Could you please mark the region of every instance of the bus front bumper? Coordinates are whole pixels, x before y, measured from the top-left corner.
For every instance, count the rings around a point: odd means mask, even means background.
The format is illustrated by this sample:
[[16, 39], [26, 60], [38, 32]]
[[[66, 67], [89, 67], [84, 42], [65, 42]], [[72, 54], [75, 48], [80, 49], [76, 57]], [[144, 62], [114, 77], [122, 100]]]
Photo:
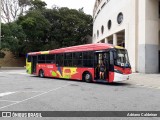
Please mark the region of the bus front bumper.
[[126, 75], [118, 73], [114, 73], [114, 81], [112, 82], [119, 82], [129, 80], [130, 75], [128, 74]]

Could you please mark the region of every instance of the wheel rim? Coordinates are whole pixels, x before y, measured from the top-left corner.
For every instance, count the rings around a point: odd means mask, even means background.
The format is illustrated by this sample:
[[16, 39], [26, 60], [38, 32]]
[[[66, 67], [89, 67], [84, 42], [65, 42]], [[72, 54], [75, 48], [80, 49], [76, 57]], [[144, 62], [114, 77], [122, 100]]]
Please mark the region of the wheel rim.
[[86, 74], [85, 77], [86, 80], [89, 80], [90, 78], [90, 74]]
[[40, 71], [40, 77], [43, 77], [44, 76], [43, 71]]

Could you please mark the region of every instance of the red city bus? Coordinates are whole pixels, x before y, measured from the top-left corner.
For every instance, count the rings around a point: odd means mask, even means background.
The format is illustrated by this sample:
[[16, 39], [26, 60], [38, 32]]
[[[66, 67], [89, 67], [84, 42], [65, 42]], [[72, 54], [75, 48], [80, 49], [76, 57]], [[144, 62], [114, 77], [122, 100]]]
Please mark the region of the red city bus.
[[[75, 46], [58, 49], [53, 50], [36, 52], [32, 52], [27, 54], [26, 63], [26, 69], [27, 73], [36, 75], [40, 77], [47, 77], [60, 78], [78, 80], [82, 80], [88, 82], [109, 82], [109, 83], [122, 81], [127, 80], [129, 79], [129, 75], [133, 72], [131, 72], [131, 67], [128, 56], [127, 51], [127, 50], [121, 47], [103, 43], [99, 43], [95, 44], [90, 44]], [[103, 66], [103, 70], [102, 72], [101, 70], [102, 64]], [[103, 72], [103, 74], [99, 74], [102, 73]]]

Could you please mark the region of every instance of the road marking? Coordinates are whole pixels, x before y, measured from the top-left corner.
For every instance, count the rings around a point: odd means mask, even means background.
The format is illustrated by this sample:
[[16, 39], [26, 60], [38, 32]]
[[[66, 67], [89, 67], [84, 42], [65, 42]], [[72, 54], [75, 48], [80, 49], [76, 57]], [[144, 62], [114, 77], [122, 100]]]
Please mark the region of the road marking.
[[18, 101], [7, 100], [0, 100], [1, 103], [1, 101], [4, 102], [2, 101], [7, 102], [20, 102]]
[[46, 94], [50, 92], [55, 91], [62, 88], [69, 86], [71, 84], [69, 84], [62, 86], [48, 91], [42, 93], [31, 97], [18, 102], [14, 103], [1, 107], [0, 108], [1, 109], [15, 105], [26, 101], [40, 96]]
[[29, 93], [35, 93], [33, 92], [37, 93], [40, 92], [38, 93], [42, 93], [46, 91], [19, 91], [17, 92]]
[[0, 93], [0, 97], [8, 95], [15, 93], [17, 92], [6, 92], [4, 93]]

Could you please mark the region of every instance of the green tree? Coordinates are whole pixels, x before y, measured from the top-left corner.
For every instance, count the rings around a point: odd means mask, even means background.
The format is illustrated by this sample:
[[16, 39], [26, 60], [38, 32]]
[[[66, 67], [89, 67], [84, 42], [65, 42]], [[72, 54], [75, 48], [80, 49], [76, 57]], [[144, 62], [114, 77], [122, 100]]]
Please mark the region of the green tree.
[[84, 10], [77, 10], [65, 8], [61, 8], [45, 9], [44, 6], [46, 4], [40, 4], [44, 7], [34, 7], [34, 9], [30, 9], [30, 11], [24, 16], [19, 17], [17, 23], [22, 26], [23, 29], [26, 35], [26, 44], [25, 51], [27, 52], [32, 51], [36, 51], [53, 49], [61, 47], [73, 46], [74, 45], [84, 44], [88, 41], [87, 37], [88, 35], [92, 36], [92, 18], [90, 15], [86, 15], [83, 11]]
[[49, 40], [52, 41], [58, 42], [58, 46], [63, 47], [75, 45], [81, 44], [85, 44], [87, 41], [88, 40], [87, 37], [89, 34], [91, 37], [92, 33], [92, 18], [90, 15], [86, 15], [81, 9], [78, 11], [74, 9], [62, 8], [56, 8], [58, 7], [51, 9], [53, 10], [48, 9], [44, 11], [43, 10], [43, 14], [48, 21], [49, 21], [51, 25], [51, 29], [49, 35]]
[[48, 20], [42, 15], [42, 10], [44, 10], [46, 5], [46, 3], [41, 1], [42, 0], [28, 0], [22, 1], [24, 0], [19, 0], [19, 7], [20, 6], [31, 5], [31, 9], [26, 13], [26, 15], [21, 14], [18, 19], [18, 20], [14, 22], [10, 22], [5, 24], [0, 24], [2, 25], [1, 29], [2, 29], [1, 33], [2, 45], [2, 49], [9, 50], [17, 57], [20, 55], [18, 54], [24, 54], [31, 51], [37, 51], [41, 50], [41, 48], [47, 41], [47, 34], [50, 27]]
[[3, 24], [2, 22], [1, 27], [1, 35], [2, 45], [2, 49], [9, 50], [17, 57], [22, 53], [24, 52], [25, 40], [26, 36], [21, 26], [16, 24], [15, 22], [13, 23]]
[[[17, 5], [21, 8], [25, 8], [26, 6], [30, 6], [30, 8], [26, 13], [25, 15], [23, 14], [17, 14], [15, 18], [18, 16], [18, 18], [16, 21], [12, 22], [8, 19], [9, 23], [3, 24], [1, 24], [2, 26], [1, 34], [2, 46], [3, 49], [7, 49], [14, 53], [15, 56], [18, 56], [20, 54], [24, 54], [31, 51], [38, 51], [58, 48], [82, 44], [86, 43], [88, 39], [88, 35], [92, 36], [92, 16], [88, 15], [87, 15], [83, 12], [83, 8], [78, 9], [80, 10], [70, 9], [65, 7], [61, 8], [56, 7], [52, 9], [46, 9], [46, 3], [40, 0], [9, 0], [13, 2], [16, 1], [15, 5]], [[12, 4], [7, 0], [8, 2], [4, 0], [3, 1], [4, 5], [12, 6]], [[6, 16], [10, 14], [12, 13], [7, 13]], [[23, 13], [23, 9], [22, 12]]]
[[48, 5], [44, 2], [40, 0], [31, 0], [31, 6], [30, 10], [32, 10], [36, 9], [41, 10], [45, 9], [45, 6]]
[[48, 20], [42, 15], [40, 11], [36, 10], [35, 10], [28, 12], [27, 15], [20, 17], [18, 21], [16, 22], [21, 25], [26, 35], [26, 41], [25, 52], [34, 51], [44, 50], [41, 48], [47, 43], [48, 43], [47, 37], [50, 29], [50, 24]]

